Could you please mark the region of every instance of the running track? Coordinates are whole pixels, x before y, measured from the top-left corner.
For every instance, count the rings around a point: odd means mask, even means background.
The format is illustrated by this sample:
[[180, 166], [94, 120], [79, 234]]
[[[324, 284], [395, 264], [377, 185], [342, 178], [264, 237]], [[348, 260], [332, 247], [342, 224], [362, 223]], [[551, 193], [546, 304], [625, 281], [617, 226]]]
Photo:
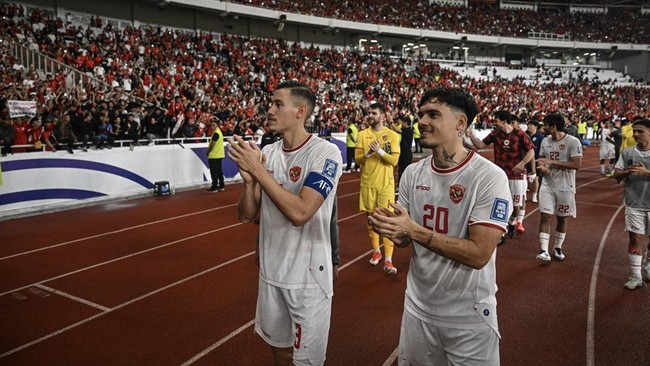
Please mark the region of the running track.
[[[272, 365], [271, 351], [252, 330], [257, 287], [257, 269], [252, 258], [257, 229], [254, 224], [243, 225], [237, 221], [236, 206], [240, 185], [232, 185], [220, 194], [208, 194], [201, 190], [181, 192], [169, 197], [152, 197], [0, 222], [0, 365]], [[502, 365], [650, 365], [650, 288], [628, 291], [622, 287], [629, 274], [621, 186], [598, 175], [598, 148], [587, 148], [577, 180], [578, 219], [572, 220], [565, 244], [566, 261], [546, 265], [536, 262], [539, 215], [536, 204], [528, 203], [525, 233], [498, 248], [498, 291]], [[410, 249], [396, 249], [394, 261], [400, 272], [395, 276], [386, 276], [379, 267], [368, 266], [369, 249], [364, 216], [358, 213], [359, 174], [345, 174], [338, 187], [342, 266], [335, 290], [327, 365], [394, 365]]]

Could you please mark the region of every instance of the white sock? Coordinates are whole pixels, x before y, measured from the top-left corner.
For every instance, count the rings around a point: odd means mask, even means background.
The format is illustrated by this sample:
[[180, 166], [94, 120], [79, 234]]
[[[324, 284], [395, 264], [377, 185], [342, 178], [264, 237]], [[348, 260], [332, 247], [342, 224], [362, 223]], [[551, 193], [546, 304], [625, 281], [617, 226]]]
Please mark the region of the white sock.
[[566, 233], [556, 232], [555, 235], [555, 243], [554, 247], [557, 248], [561, 249], [565, 238]]
[[525, 217], [525, 211], [522, 207], [519, 212], [517, 216], [517, 221], [523, 224], [523, 221]]
[[514, 225], [516, 223], [517, 219], [516, 217], [510, 217], [510, 218], [508, 222], [509, 225]]
[[549, 241], [550, 239], [550, 234], [548, 233], [540, 232], [539, 235], [540, 247], [542, 251], [548, 252]]
[[392, 256], [386, 256], [385, 258], [385, 262], [392, 262]]
[[641, 255], [633, 254], [628, 254], [630, 264], [632, 273], [632, 277], [639, 279], [641, 279], [641, 267], [642, 257]]
[[537, 193], [532, 193], [532, 200], [535, 200], [533, 201], [537, 200]]
[[603, 173], [605, 172], [605, 166], [604, 164], [600, 164], [600, 172]]

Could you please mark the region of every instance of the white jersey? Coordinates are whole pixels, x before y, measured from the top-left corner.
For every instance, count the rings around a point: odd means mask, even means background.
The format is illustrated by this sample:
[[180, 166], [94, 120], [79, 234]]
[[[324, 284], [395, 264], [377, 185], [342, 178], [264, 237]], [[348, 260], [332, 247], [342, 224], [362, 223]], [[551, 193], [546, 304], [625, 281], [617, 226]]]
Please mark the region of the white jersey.
[[[547, 136], [542, 142], [540, 148], [540, 157], [544, 157], [550, 160], [555, 160], [565, 162], [570, 162], [573, 158], [582, 157], [582, 145], [579, 139], [568, 134], [559, 140], [553, 140], [552, 136]], [[575, 193], [576, 189], [575, 184], [576, 169], [562, 169], [552, 166], [550, 174], [545, 174], [542, 180], [542, 186], [548, 186], [553, 191], [570, 191]]]
[[[431, 156], [407, 167], [400, 181], [398, 202], [408, 210], [411, 218], [420, 225], [450, 237], [469, 238], [468, 225], [487, 225], [505, 231], [508, 219], [512, 212], [512, 200], [505, 172], [493, 163], [471, 151], [467, 158], [459, 165], [450, 169], [440, 169], [435, 167]], [[495, 265], [496, 251], [482, 269], [477, 270], [448, 259], [415, 243], [407, 279], [405, 310], [427, 323], [460, 329], [483, 329], [490, 327], [498, 333], [496, 306], [496, 270]]]
[[[625, 181], [625, 193], [624, 200], [625, 206], [642, 210], [650, 210], [650, 177], [646, 176], [629, 174]], [[616, 163], [615, 168], [621, 170], [627, 170], [633, 165], [638, 164], [642, 164], [646, 167], [650, 167], [650, 150], [641, 150], [636, 146], [625, 148], [621, 153], [619, 159]]]
[[277, 208], [266, 194], [262, 191], [259, 239], [260, 276], [262, 280], [275, 286], [288, 289], [321, 287], [328, 297], [332, 295], [332, 268], [330, 234], [330, 223], [338, 180], [342, 173], [342, 160], [340, 152], [334, 144], [310, 135], [304, 143], [292, 150], [285, 150], [281, 140], [264, 147], [262, 151], [267, 156], [266, 167], [277, 182], [290, 192], [298, 195], [304, 185], [316, 190], [324, 196], [325, 201], [310, 220], [305, 225], [298, 227], [294, 226]]
[[599, 151], [600, 159], [613, 159], [615, 155], [615, 145], [607, 141], [607, 139], [611, 134], [611, 128], [602, 128], [601, 130], [600, 147]]

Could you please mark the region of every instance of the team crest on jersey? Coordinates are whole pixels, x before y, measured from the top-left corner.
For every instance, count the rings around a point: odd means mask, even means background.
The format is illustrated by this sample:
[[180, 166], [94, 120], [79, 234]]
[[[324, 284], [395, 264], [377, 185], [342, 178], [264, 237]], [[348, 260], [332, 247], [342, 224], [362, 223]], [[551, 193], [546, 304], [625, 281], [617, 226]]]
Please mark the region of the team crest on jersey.
[[559, 147], [560, 151], [564, 151], [566, 147], [566, 145], [564, 144], [560, 144]]
[[508, 147], [510, 144], [510, 140], [504, 140], [503, 144], [504, 144], [505, 147]]
[[289, 171], [289, 177], [291, 181], [295, 183], [296, 182], [298, 181], [301, 175], [301, 167], [297, 166], [293, 166]]
[[455, 204], [457, 204], [462, 201], [465, 195], [465, 187], [457, 184], [452, 186], [449, 189], [449, 193], [451, 201]]
[[388, 141], [388, 137], [389, 136], [385, 135], [383, 137], [382, 135], [382, 139], [384, 142]]

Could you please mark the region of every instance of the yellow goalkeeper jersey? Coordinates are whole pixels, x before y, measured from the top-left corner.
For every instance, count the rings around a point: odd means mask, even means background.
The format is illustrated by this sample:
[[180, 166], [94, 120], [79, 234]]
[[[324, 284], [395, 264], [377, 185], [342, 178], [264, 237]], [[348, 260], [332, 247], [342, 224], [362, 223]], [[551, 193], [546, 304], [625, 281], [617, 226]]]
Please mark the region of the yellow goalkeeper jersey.
[[[370, 127], [358, 133], [358, 142], [355, 148], [355, 159], [358, 164], [362, 165], [361, 176], [361, 187], [373, 188], [382, 189], [380, 188], [394, 187], [394, 168], [397, 164], [400, 152], [399, 139], [399, 135], [388, 127], [384, 127], [381, 131], [376, 132]], [[381, 148], [386, 154], [382, 157], [374, 152], [367, 158], [365, 154], [370, 151], [370, 145], [373, 140], [378, 140]]]

